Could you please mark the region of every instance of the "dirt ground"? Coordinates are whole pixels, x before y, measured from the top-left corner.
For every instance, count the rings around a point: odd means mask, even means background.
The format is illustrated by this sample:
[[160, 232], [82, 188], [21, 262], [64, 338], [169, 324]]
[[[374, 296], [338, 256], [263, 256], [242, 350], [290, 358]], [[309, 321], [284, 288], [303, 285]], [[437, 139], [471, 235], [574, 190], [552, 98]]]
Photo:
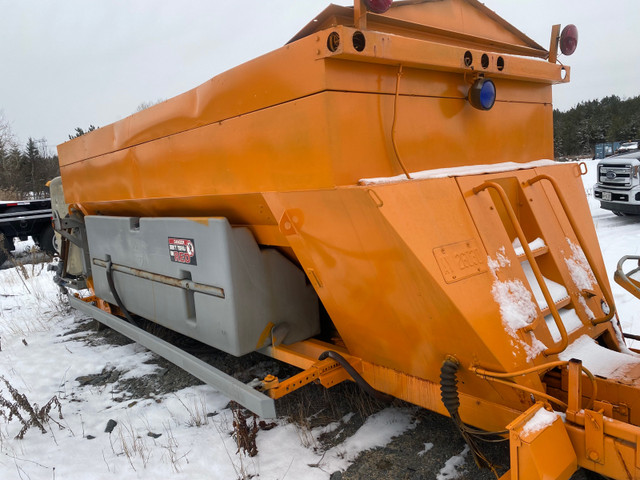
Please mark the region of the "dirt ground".
[[[393, 439], [387, 446], [362, 453], [345, 472], [332, 472], [330, 480], [435, 480], [448, 459], [463, 452], [465, 444], [450, 418], [395, 400], [395, 404], [409, 408], [413, 411], [416, 427]], [[278, 415], [298, 424], [303, 431], [339, 420], [349, 413], [354, 414], [345, 427], [323, 437], [315, 448], [321, 451], [330, 448], [356, 432], [368, 416], [387, 406], [368, 396], [354, 383], [345, 382], [329, 390], [317, 385], [309, 385], [277, 401]], [[142, 398], [155, 398], [202, 382], [156, 355], [152, 362], [160, 367], [155, 374], [136, 379], [122, 380], [118, 371], [106, 369], [98, 373], [91, 371], [75, 380], [87, 385], [112, 385], [116, 400], [124, 402]], [[218, 352], [185, 338], [175, 339], [172, 334], [172, 340], [201, 359], [245, 382], [262, 377], [269, 373], [285, 378], [297, 372], [294, 368], [258, 354], [253, 354], [238, 358]], [[89, 319], [80, 319], [75, 329], [67, 334], [82, 332], [90, 333], [84, 338], [87, 343], [122, 345], [132, 342], [127, 338]], [[483, 444], [483, 451], [496, 466], [500, 475], [506, 471], [509, 461], [508, 442]], [[477, 469], [471, 455], [467, 453], [464, 464], [456, 478], [463, 480], [489, 480], [497, 478], [491, 471]], [[585, 471], [578, 471], [570, 480], [584, 480], [603, 477], [589, 477]], [[432, 444], [427, 455], [420, 455], [428, 444]], [[160, 336], [169, 334], [159, 331]]]

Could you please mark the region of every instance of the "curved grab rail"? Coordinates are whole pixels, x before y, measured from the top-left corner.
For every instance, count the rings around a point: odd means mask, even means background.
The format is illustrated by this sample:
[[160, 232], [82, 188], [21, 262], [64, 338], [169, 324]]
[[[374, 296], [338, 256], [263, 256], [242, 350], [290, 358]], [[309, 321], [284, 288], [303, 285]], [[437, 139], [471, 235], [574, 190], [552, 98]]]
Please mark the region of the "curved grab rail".
[[542, 180], [547, 180], [552, 185], [557, 197], [560, 202], [578, 241], [579, 245], [583, 252], [601, 290], [609, 307], [609, 313], [600, 318], [596, 318], [591, 320], [594, 325], [607, 322], [612, 319], [615, 313], [615, 306], [611, 294], [607, 289], [603, 288], [604, 283], [601, 276], [595, 268], [593, 258], [589, 251], [584, 248], [585, 241], [581, 232], [561, 192], [555, 179], [546, 174], [540, 174], [524, 183], [531, 185]]
[[488, 188], [494, 189], [498, 194], [505, 208], [522, 246], [526, 257], [531, 267], [535, 277], [546, 301], [555, 323], [561, 335], [561, 340], [556, 346], [547, 348], [543, 353], [545, 356], [561, 353], [568, 347], [568, 334], [557, 309], [533, 254], [524, 233], [506, 193], [500, 185], [494, 182], [488, 181], [472, 189], [475, 194]]
[[[628, 277], [640, 271], [640, 256], [630, 255], [626, 255], [621, 258], [617, 264], [617, 268], [614, 274], [614, 280], [629, 292], [640, 299], [640, 281]], [[629, 260], [638, 260], [638, 267], [628, 273], [624, 273], [623, 268], [623, 264]]]

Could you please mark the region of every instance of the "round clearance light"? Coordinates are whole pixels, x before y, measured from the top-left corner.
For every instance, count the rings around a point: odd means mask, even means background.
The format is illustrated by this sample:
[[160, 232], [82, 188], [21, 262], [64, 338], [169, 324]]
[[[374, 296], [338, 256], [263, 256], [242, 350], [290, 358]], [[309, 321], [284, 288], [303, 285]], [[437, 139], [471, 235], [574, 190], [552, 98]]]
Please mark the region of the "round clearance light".
[[372, 12], [380, 14], [385, 13], [390, 7], [392, 3], [392, 0], [364, 0], [367, 9]]
[[475, 108], [481, 110], [490, 110], [494, 105], [496, 97], [496, 89], [494, 84], [491, 80], [483, 78], [478, 78], [471, 87], [468, 94], [468, 102]]
[[560, 36], [560, 49], [562, 53], [567, 56], [572, 55], [575, 51], [577, 47], [578, 39], [578, 31], [576, 25], [570, 24], [565, 26]]

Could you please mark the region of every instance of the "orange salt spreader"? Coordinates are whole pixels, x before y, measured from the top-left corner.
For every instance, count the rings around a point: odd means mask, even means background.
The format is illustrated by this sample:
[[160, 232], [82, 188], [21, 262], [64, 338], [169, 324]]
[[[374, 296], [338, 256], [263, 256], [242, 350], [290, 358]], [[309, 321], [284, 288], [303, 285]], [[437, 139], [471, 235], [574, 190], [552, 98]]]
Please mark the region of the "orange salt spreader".
[[[91, 297], [69, 296], [72, 305], [159, 353], [264, 417], [275, 416], [274, 400], [314, 380], [327, 387], [352, 379], [376, 396], [392, 396], [452, 417], [480, 465], [494, 468], [482, 453], [482, 439], [490, 435], [510, 440], [511, 466], [504, 479], [568, 479], [579, 466], [616, 479], [640, 479], [640, 357], [626, 347], [583, 188], [584, 164], [556, 163], [553, 159], [552, 85], [568, 82], [570, 69], [557, 61], [558, 49], [567, 56], [576, 48], [577, 29], [554, 25], [548, 51], [476, 0], [356, 0], [353, 8], [330, 5], [285, 46], [217, 76], [195, 89], [58, 146], [62, 179], [52, 183], [56, 228], [63, 240], [58, 282], [65, 288], [91, 288]], [[256, 390], [139, 328], [143, 318], [238, 357], [255, 351], [299, 367], [303, 372], [285, 380], [269, 375]]]

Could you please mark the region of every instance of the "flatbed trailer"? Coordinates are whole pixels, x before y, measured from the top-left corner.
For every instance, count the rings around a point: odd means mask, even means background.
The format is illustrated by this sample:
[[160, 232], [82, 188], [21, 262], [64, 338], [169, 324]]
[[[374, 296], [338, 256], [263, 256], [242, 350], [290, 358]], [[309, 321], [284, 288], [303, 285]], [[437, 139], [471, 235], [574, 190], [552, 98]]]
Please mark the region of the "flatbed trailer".
[[0, 201], [0, 234], [2, 238], [0, 245], [0, 265], [6, 261], [10, 253], [14, 248], [14, 239], [26, 240], [29, 236], [46, 252], [54, 254], [55, 250], [54, 231], [52, 225], [52, 216], [51, 199], [45, 199], [18, 201]]

